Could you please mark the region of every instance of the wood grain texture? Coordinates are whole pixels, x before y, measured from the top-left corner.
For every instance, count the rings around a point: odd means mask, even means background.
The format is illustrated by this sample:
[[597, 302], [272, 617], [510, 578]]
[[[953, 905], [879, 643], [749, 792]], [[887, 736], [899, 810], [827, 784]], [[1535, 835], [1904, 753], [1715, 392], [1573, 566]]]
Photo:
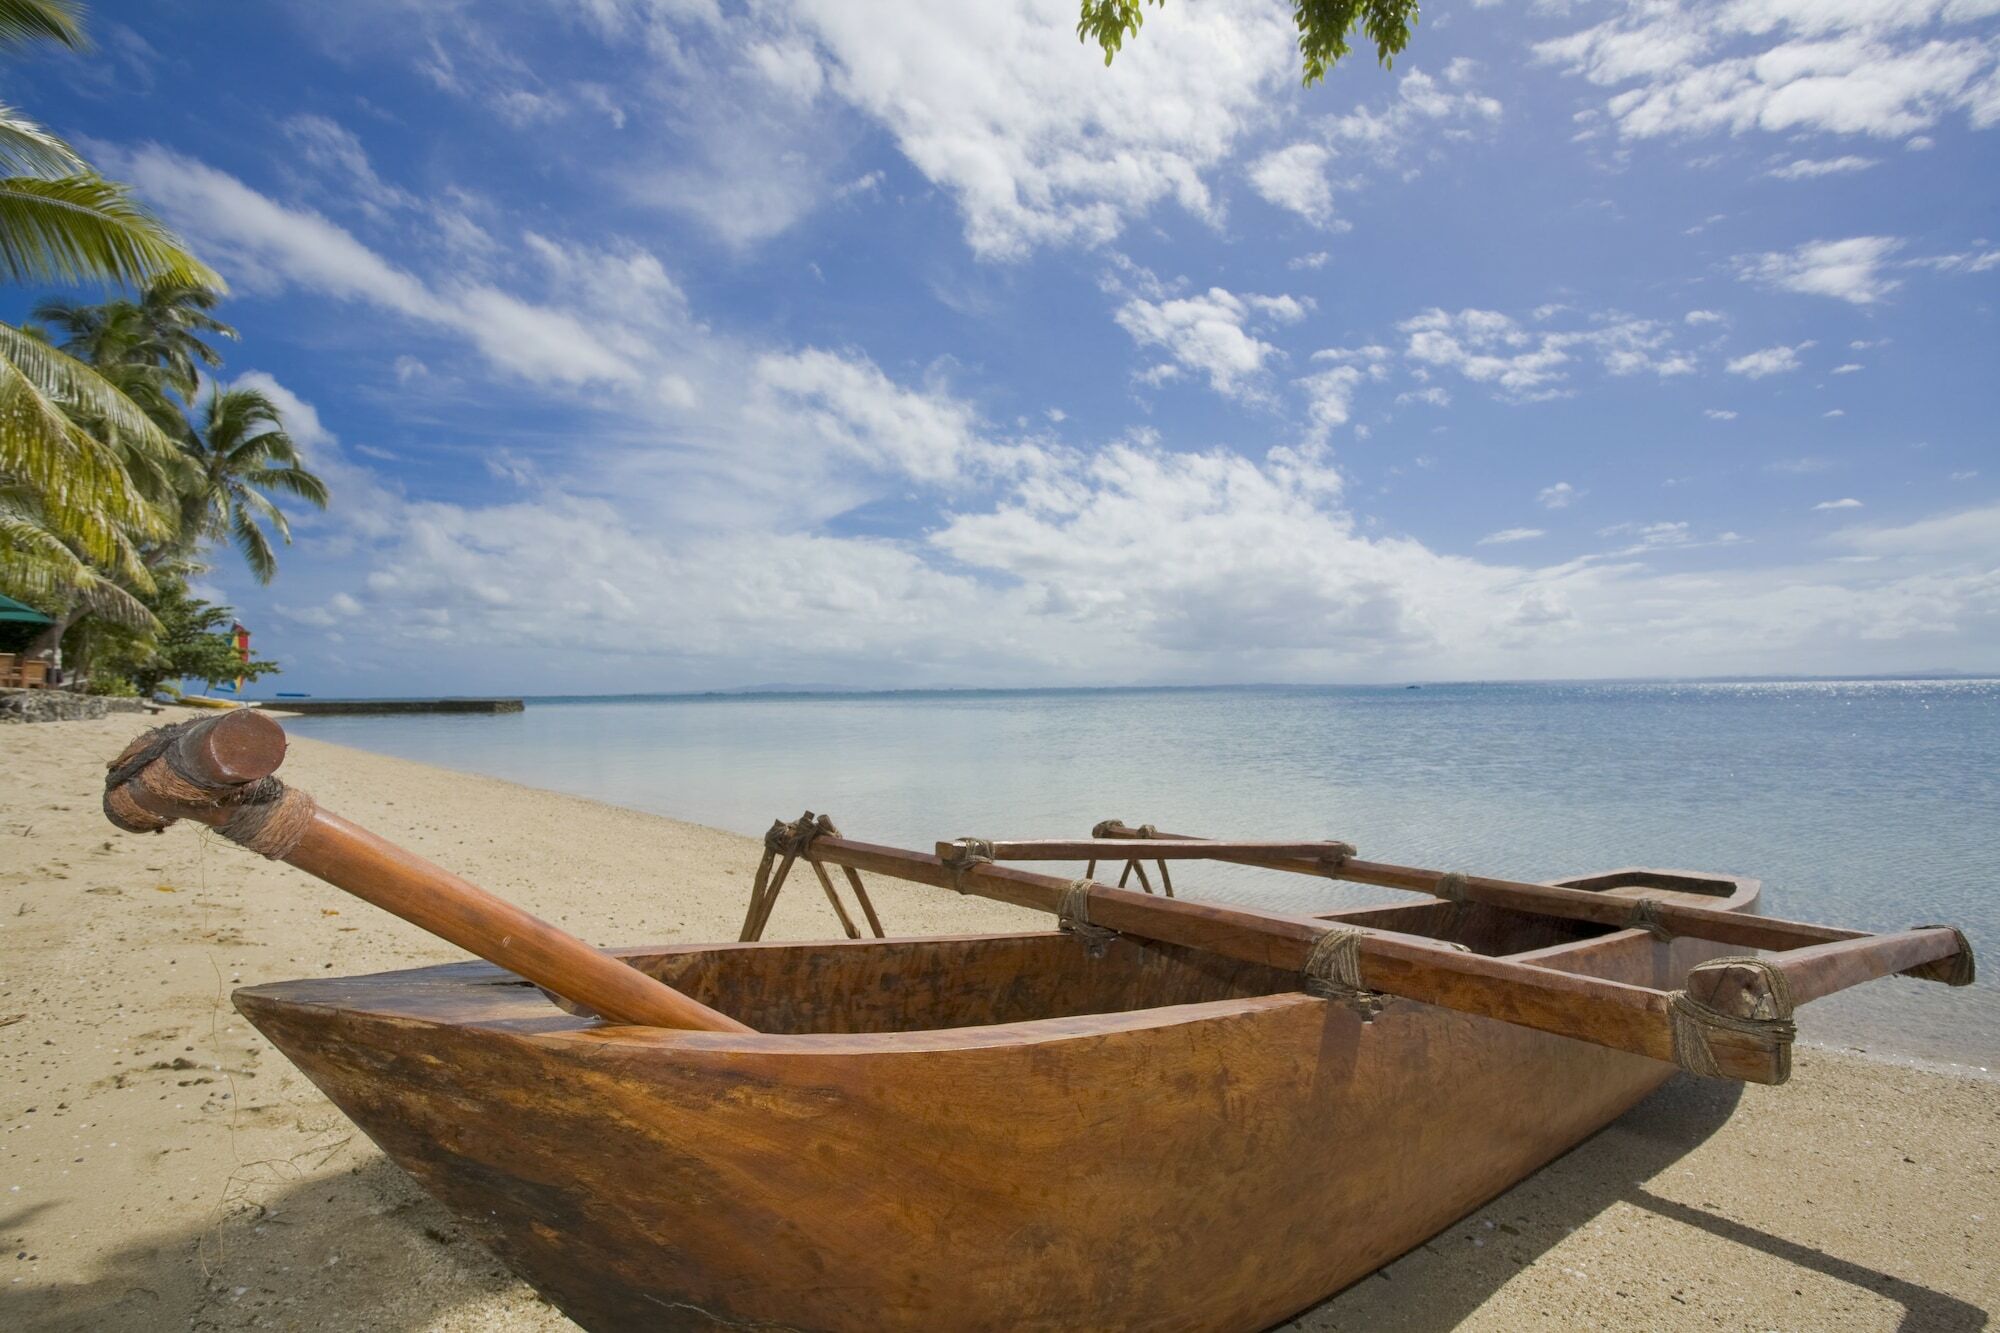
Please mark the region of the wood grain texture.
[[[1095, 960], [1074, 936], [1042, 933], [941, 939], [679, 947], [618, 951], [627, 963], [762, 1030], [751, 1034], [611, 1028], [558, 1010], [522, 981], [483, 963], [240, 990], [237, 1006], [369, 1134], [568, 1315], [590, 1330], [774, 1328], [829, 1330], [1258, 1330], [1297, 1312], [1414, 1246], [1597, 1130], [1672, 1074], [1657, 1061], [1415, 1001], [1394, 1000], [1370, 1023], [1346, 1005], [1304, 996], [1290, 967], [1121, 937]], [[1538, 965], [1577, 978], [1648, 987], [1670, 984], [1718, 946], [1582, 927], [1554, 942], [1542, 922], [1531, 941]], [[1744, 885], [1728, 906], [1754, 911], [1756, 888]]]

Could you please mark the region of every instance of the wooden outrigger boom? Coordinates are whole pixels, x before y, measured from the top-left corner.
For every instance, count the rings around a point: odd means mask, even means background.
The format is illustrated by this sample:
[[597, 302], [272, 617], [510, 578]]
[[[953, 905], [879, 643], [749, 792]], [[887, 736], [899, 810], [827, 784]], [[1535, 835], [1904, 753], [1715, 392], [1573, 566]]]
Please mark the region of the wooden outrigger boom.
[[[1283, 1320], [1405, 1252], [1601, 1129], [1680, 1069], [1770, 1084], [1788, 1077], [1796, 1005], [1892, 972], [1963, 986], [1974, 976], [1971, 946], [1950, 926], [1876, 935], [1755, 916], [1760, 886], [1741, 877], [1633, 868], [1542, 885], [1365, 861], [1340, 841], [1218, 841], [1102, 823], [1089, 839], [943, 842], [926, 853], [848, 839], [822, 814], [773, 824], [738, 943], [600, 950], [330, 813], [274, 777], [286, 739], [269, 717], [241, 711], [149, 733], [109, 766], [105, 813], [132, 832], [193, 818], [257, 853], [298, 866], [489, 960], [362, 977], [323, 976], [238, 990], [234, 1004], [358, 1125], [555, 1305], [598, 1333], [750, 1326], [911, 1333], [1081, 1327], [1252, 1332]], [[1411, 903], [1302, 916], [1152, 894], [1141, 870], [1217, 860], [1416, 891]], [[1059, 930], [885, 940], [864, 872], [1054, 914]], [[786, 875], [809, 864], [848, 939], [757, 944]], [[1141, 874], [1139, 892], [1094, 881], [1099, 860]], [[837, 869], [876, 938], [864, 938], [836, 889]], [[1085, 862], [1081, 879], [1002, 863]]]
[[[1105, 841], [1034, 843], [963, 840], [940, 844], [932, 857], [830, 837], [813, 840], [807, 854], [813, 858], [1048, 911], [1083, 924], [1302, 971], [1333, 930], [1350, 935], [1359, 966], [1330, 984], [1355, 993], [1384, 992], [1680, 1064], [1694, 1073], [1777, 1084], [1789, 1077], [1795, 1006], [1854, 984], [1902, 970], [1962, 985], [1972, 981], [1970, 949], [1960, 931], [1934, 926], [1881, 937], [1842, 932], [1826, 943], [1827, 928], [1807, 927], [1809, 938], [1739, 929], [1756, 918], [1641, 899], [1689, 936], [1729, 943], [1810, 942], [1818, 947], [1774, 960], [1730, 957], [1693, 968], [1682, 990], [1667, 992], [1471, 954], [1429, 939], [1358, 926], [1345, 927], [1243, 907], [1164, 899], [1081, 880], [1070, 881], [995, 865], [1000, 859], [1084, 859], [1120, 855], [1189, 857], [1188, 847], [1213, 850], [1215, 860], [1259, 856], [1270, 846], [1318, 850], [1330, 873], [1346, 878], [1353, 863], [1344, 844], [1262, 844], [1174, 840], [1108, 848]], [[1629, 927], [1633, 900], [1595, 898], [1586, 891], [1481, 879], [1495, 905], [1534, 912], [1523, 901], [1584, 899], [1600, 924], [1607, 909]], [[1410, 871], [1399, 878], [1430, 878], [1435, 872]]]

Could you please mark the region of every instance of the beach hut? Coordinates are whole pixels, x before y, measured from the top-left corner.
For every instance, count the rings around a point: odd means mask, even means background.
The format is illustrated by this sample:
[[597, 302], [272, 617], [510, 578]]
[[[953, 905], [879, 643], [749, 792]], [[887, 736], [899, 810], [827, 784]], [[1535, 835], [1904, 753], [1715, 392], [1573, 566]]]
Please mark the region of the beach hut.
[[0, 595], [0, 686], [40, 685], [47, 681], [47, 663], [26, 663], [22, 659], [25, 650], [54, 623], [52, 618], [16, 600]]

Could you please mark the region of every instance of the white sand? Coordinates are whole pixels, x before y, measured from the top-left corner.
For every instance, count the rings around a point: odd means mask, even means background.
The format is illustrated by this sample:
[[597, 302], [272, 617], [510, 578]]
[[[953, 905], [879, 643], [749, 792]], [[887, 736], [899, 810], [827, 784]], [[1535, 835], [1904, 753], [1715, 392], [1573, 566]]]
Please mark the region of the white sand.
[[[475, 1245], [229, 1008], [231, 987], [327, 971], [362, 972], [452, 959], [452, 949], [310, 878], [182, 827], [154, 839], [116, 833], [97, 809], [103, 764], [143, 722], [130, 718], [0, 729], [0, 1263], [0, 1329], [560, 1330], [573, 1327]], [[1597, 1138], [1444, 1234], [1290, 1326], [1307, 1330], [1591, 1328], [1976, 1329], [2000, 1301], [2000, 1085], [1807, 1049], [1786, 1088], [1746, 1088], [1678, 1080]], [[594, 941], [734, 938], [758, 845], [719, 831], [304, 740], [295, 743], [284, 773], [327, 805]], [[882, 882], [874, 895], [896, 934], [1023, 927], [1041, 919], [995, 904]], [[824, 899], [794, 884], [778, 905], [773, 937], [823, 937], [834, 930]]]

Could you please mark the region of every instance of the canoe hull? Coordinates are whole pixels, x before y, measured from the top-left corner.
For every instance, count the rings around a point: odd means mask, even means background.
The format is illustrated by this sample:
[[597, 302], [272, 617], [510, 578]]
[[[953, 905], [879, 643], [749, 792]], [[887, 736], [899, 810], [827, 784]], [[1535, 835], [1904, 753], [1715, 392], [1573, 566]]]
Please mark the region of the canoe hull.
[[[868, 1031], [748, 1036], [602, 1028], [560, 1013], [496, 968], [465, 965], [369, 978], [293, 983], [238, 992], [238, 1007], [359, 1126], [528, 1281], [585, 1328], [1012, 1329], [1260, 1329], [1302, 1310], [1408, 1250], [1605, 1126], [1673, 1073], [1658, 1062], [1414, 1002], [1393, 1001], [1375, 1018], [1292, 991], [937, 1031]], [[779, 988], [798, 985], [785, 968], [814, 968], [817, 979], [876, 976], [885, 999], [919, 978], [880, 959], [958, 957], [975, 982], [1038, 967], [1205, 967], [1178, 995], [1270, 983], [1161, 946], [1119, 940], [1097, 961], [1072, 936], [1043, 935], [650, 951], [649, 970], [682, 966], [682, 987], [762, 952]], [[1722, 950], [1625, 931], [1546, 951], [1548, 965], [1654, 986]]]

